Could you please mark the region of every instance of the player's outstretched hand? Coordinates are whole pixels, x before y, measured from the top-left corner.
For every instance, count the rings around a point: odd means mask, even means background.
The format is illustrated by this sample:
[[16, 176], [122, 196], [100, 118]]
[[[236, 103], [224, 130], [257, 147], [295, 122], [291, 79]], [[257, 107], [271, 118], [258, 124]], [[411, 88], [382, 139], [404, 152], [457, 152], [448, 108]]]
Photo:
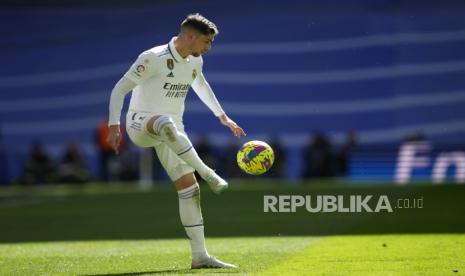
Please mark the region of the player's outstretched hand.
[[116, 154], [120, 153], [118, 149], [121, 142], [121, 133], [119, 125], [113, 125], [109, 126], [109, 131], [108, 142]]
[[246, 136], [246, 134], [242, 128], [240, 127], [232, 120], [225, 114], [222, 115], [218, 117], [222, 124], [230, 128], [235, 137], [239, 138], [242, 136]]

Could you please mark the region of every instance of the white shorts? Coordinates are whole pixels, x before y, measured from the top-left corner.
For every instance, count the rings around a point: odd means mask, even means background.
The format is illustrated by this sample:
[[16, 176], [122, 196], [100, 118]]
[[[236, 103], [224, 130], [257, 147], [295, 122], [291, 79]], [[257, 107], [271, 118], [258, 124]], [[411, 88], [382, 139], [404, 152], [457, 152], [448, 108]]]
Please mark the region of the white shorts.
[[[154, 116], [158, 115], [146, 112], [128, 111], [126, 119], [126, 129], [129, 137], [138, 147], [154, 147], [161, 163], [171, 180], [175, 181], [187, 174], [194, 172], [195, 170], [184, 161], [164, 143], [162, 138], [160, 136], [149, 133], [146, 129], [146, 123]], [[184, 131], [184, 126], [182, 122], [173, 120], [179, 132], [187, 135]]]

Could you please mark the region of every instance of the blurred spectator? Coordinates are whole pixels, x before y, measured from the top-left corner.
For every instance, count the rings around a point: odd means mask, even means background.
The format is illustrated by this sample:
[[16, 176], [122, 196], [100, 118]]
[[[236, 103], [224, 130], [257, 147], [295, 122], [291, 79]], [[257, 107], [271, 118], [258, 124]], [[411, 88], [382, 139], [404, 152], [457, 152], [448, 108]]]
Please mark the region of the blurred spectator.
[[[214, 151], [212, 146], [206, 135], [200, 135], [198, 138], [194, 147], [196, 150], [201, 160], [208, 166], [213, 169], [217, 167], [217, 160], [214, 154]], [[195, 172], [197, 179], [201, 179], [197, 172]]]
[[82, 154], [76, 141], [74, 140], [70, 140], [66, 147], [60, 163], [58, 167], [58, 177], [60, 182], [71, 183], [81, 183], [85, 182], [89, 180], [89, 173], [86, 167]]
[[338, 154], [337, 155], [338, 174], [341, 176], [346, 176], [348, 173], [349, 164], [350, 160], [350, 154], [353, 149], [358, 145], [358, 137], [355, 131], [351, 130], [351, 131], [347, 132], [345, 141], [344, 142]]
[[270, 145], [273, 150], [275, 158], [274, 164], [273, 165], [269, 173], [270, 176], [276, 178], [280, 178], [284, 176], [286, 157], [286, 155], [284, 150], [278, 137], [272, 137]]
[[244, 177], [247, 176], [246, 174], [241, 171], [237, 164], [237, 151], [239, 150], [239, 146], [237, 144], [236, 140], [229, 140], [224, 150], [221, 155], [220, 160], [221, 168], [220, 166], [221, 172], [225, 177], [230, 178]]
[[197, 151], [199, 156], [208, 166], [213, 168], [216, 167], [217, 163], [216, 157], [215, 157], [213, 148], [211, 144], [206, 135], [201, 135], [197, 140], [195, 147]]
[[121, 142], [119, 149], [119, 154], [110, 154], [106, 162], [106, 167], [108, 175], [107, 181], [132, 181], [138, 179], [138, 169], [139, 171], [137, 155], [129, 150], [127, 143]]
[[56, 178], [56, 173], [54, 168], [53, 161], [40, 142], [34, 141], [32, 144], [30, 151], [27, 158], [23, 173], [20, 177], [18, 183], [28, 185], [35, 184], [46, 184], [55, 182]]
[[413, 132], [409, 134], [405, 137], [404, 142], [418, 142], [425, 141], [426, 139], [425, 135], [422, 132], [418, 131], [417, 132]]
[[329, 177], [333, 176], [332, 167], [331, 147], [329, 141], [323, 133], [319, 132], [315, 132], [313, 135], [309, 144], [306, 148], [304, 152], [304, 177], [306, 178], [325, 177]]
[[[108, 124], [108, 120], [102, 120], [99, 124], [97, 128], [96, 135], [96, 143], [99, 150], [100, 164], [100, 169], [102, 178], [105, 182], [109, 180], [109, 169], [113, 169], [113, 178], [115, 174], [115, 169], [120, 169], [120, 167], [117, 163], [116, 165], [114, 160], [123, 159], [125, 158], [112, 158], [116, 155], [111, 147], [107, 141], [109, 132]], [[124, 136], [125, 131], [122, 125], [121, 127], [121, 131], [123, 135], [120, 145], [119, 151], [121, 155], [127, 147], [126, 140]], [[112, 159], [111, 164], [108, 162]]]

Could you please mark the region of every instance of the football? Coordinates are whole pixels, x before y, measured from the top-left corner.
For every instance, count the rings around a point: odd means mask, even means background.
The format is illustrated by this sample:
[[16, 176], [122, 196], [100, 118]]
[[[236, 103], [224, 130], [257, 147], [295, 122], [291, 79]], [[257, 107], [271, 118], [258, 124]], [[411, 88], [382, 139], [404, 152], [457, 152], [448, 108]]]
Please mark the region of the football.
[[264, 173], [268, 171], [272, 166], [274, 162], [274, 154], [273, 150], [266, 142], [260, 141], [254, 140], [256, 141], [250, 141], [244, 144], [239, 150], [237, 154], [237, 162], [239, 167], [245, 172], [252, 175], [259, 175]]

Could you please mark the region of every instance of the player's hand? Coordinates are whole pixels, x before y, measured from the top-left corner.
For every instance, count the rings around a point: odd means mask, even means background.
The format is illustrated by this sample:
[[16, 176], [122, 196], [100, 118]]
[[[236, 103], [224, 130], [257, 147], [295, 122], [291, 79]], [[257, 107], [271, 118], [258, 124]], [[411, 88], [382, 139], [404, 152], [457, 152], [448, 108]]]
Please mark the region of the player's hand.
[[239, 138], [242, 136], [246, 136], [246, 134], [242, 128], [240, 127], [232, 120], [225, 114], [222, 115], [218, 117], [221, 123], [226, 126], [230, 128], [235, 137]]
[[118, 149], [122, 139], [120, 128], [120, 126], [118, 125], [113, 125], [109, 126], [109, 131], [108, 142], [116, 154], [119, 154], [119, 150]]

